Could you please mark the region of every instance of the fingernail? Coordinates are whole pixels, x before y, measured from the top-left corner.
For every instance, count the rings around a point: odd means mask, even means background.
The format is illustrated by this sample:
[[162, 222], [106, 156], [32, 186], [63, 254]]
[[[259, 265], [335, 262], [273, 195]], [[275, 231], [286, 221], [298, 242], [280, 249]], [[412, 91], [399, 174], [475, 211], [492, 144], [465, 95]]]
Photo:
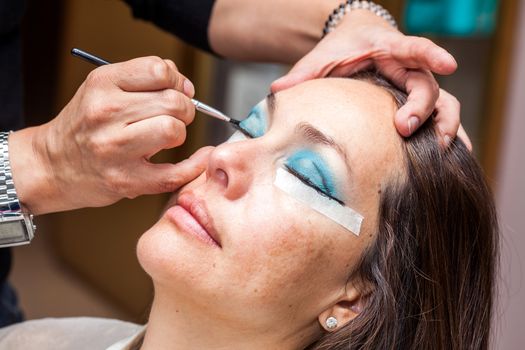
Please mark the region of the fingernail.
[[272, 82], [271, 87], [271, 91], [274, 93], [278, 92], [279, 87], [280, 89], [281, 82], [283, 82], [285, 80], [284, 77], [282, 77]]
[[449, 147], [452, 141], [451, 137], [448, 135], [446, 135], [443, 137], [444, 141], [446, 147]]
[[414, 116], [411, 116], [408, 121], [408, 125], [409, 133], [412, 134], [418, 127], [420, 122], [418, 117]]
[[195, 93], [195, 89], [193, 84], [188, 80], [186, 79], [183, 84], [183, 90], [184, 94], [191, 98], [192, 97], [193, 97]]

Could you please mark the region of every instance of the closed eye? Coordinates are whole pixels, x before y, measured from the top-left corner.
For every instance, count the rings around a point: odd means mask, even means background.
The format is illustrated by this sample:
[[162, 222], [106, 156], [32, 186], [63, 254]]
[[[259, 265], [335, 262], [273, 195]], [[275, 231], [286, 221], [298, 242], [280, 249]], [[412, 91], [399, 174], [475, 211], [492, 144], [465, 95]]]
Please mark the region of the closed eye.
[[296, 177], [302, 182], [306, 185], [312, 188], [318, 192], [321, 195], [329, 198], [344, 206], [346, 204], [341, 200], [328, 193], [315, 184], [308, 178], [294, 169], [287, 165], [285, 165], [286, 170]]
[[[345, 205], [343, 201], [335, 197], [326, 191], [321, 188], [317, 185], [310, 179], [306, 176], [297, 171], [288, 165], [284, 164], [286, 170], [297, 178], [306, 185], [314, 189], [321, 195], [329, 198], [344, 206]], [[241, 133], [245, 136], [249, 138], [254, 138], [248, 130], [244, 130], [240, 125], [238, 128]], [[327, 187], [326, 180], [322, 177], [323, 184], [326, 189]]]

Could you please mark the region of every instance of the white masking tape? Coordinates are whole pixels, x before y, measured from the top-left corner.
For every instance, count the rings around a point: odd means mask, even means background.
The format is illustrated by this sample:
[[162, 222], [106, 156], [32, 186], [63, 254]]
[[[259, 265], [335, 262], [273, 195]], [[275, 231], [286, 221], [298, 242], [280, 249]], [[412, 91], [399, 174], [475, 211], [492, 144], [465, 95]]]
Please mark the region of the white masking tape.
[[231, 143], [239, 141], [246, 140], [247, 138], [247, 136], [242, 133], [243, 132], [236, 130], [226, 141], [226, 143]]
[[274, 185], [300, 202], [308, 206], [339, 224], [356, 235], [359, 235], [363, 216], [352, 209], [337, 202], [337, 201], [321, 195], [316, 190], [305, 184], [299, 179], [282, 168], [278, 168], [276, 174]]

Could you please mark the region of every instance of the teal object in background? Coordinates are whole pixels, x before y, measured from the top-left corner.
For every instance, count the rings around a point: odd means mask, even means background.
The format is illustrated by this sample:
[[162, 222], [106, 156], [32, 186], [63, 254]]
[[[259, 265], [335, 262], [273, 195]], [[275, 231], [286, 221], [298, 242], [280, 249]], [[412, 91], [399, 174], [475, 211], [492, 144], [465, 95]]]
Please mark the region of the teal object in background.
[[451, 36], [482, 36], [492, 34], [495, 28], [498, 5], [499, 0], [407, 0], [405, 5], [404, 22], [404, 26], [407, 31], [412, 34], [433, 34]]

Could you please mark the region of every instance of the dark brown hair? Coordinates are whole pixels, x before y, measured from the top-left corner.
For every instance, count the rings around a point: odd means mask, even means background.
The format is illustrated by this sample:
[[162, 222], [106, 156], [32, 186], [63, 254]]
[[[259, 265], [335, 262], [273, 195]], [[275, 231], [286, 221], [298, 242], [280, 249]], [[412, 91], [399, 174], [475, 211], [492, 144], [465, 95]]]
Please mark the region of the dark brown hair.
[[[376, 349], [485, 349], [489, 347], [495, 276], [498, 258], [498, 228], [493, 199], [480, 167], [461, 140], [457, 139], [446, 149], [439, 145], [431, 117], [413, 136], [406, 138], [402, 144], [405, 161], [405, 175], [391, 180], [382, 190], [376, 239], [363, 255], [361, 263], [356, 271], [371, 289], [362, 312], [352, 321], [335, 332], [326, 334], [308, 348], [312, 350]], [[391, 93], [399, 107], [406, 102], [406, 95], [374, 72], [358, 73], [354, 78], [367, 81], [384, 88]]]

